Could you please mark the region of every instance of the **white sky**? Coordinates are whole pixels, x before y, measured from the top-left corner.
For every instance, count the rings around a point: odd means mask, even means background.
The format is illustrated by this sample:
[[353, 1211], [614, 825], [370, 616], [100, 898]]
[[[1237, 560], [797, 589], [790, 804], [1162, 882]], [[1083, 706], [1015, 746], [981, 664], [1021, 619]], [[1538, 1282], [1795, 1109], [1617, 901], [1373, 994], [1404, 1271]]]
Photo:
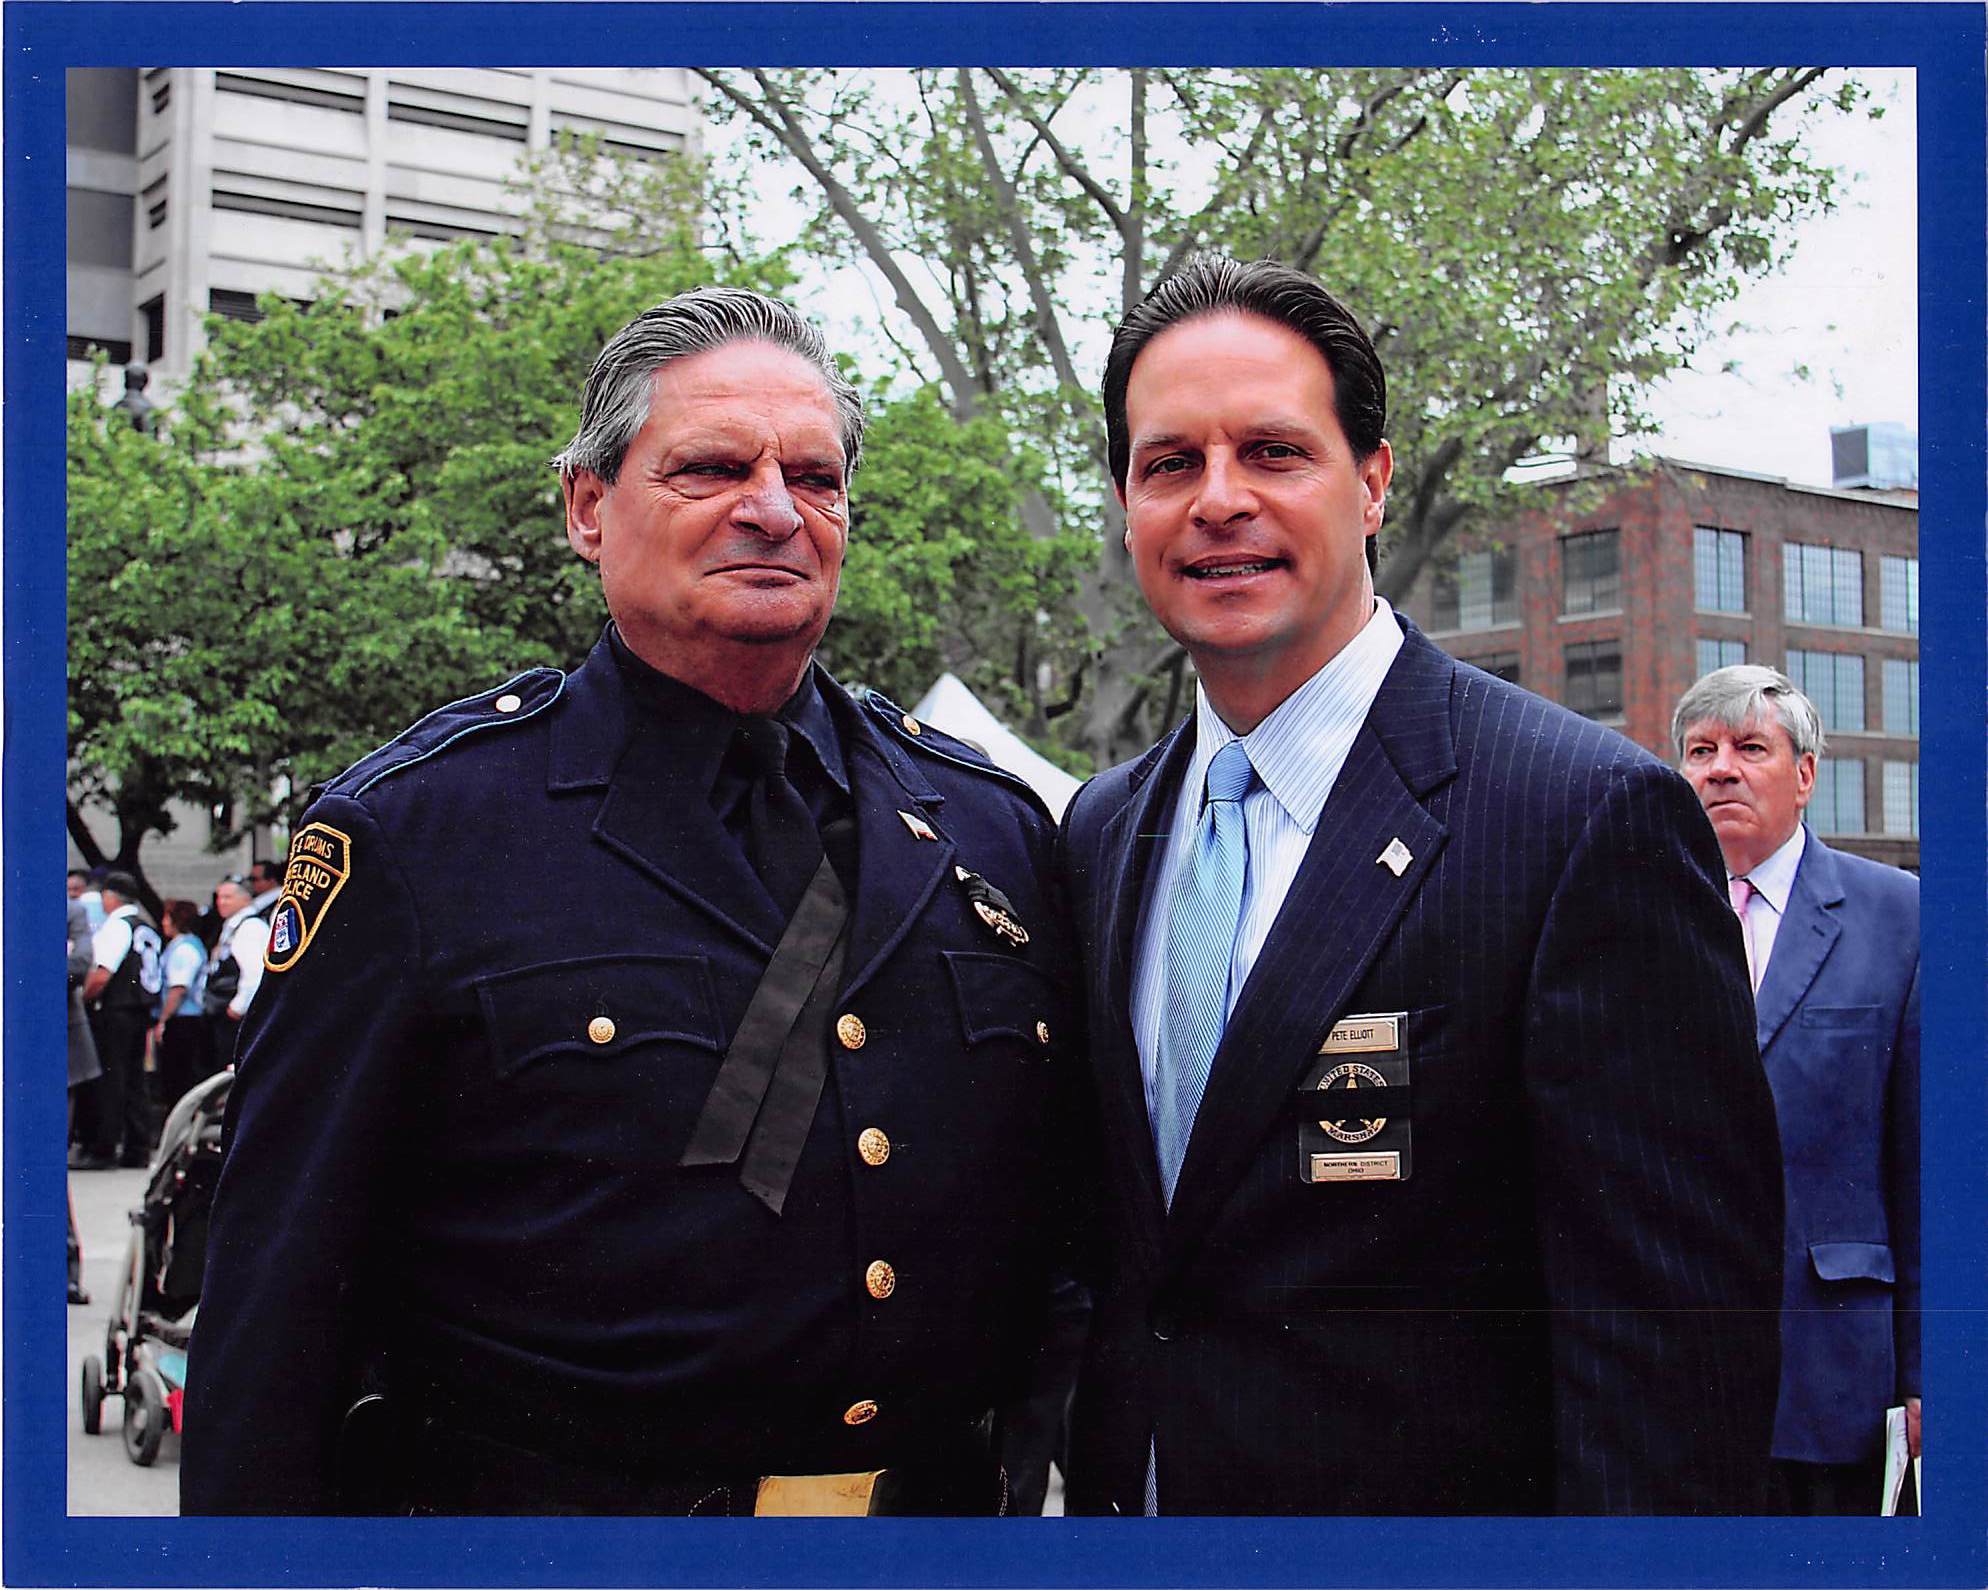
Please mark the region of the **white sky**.
[[[1776, 277], [1748, 284], [1717, 319], [1724, 331], [1702, 348], [1694, 369], [1675, 376], [1645, 399], [1661, 428], [1659, 435], [1634, 439], [1633, 449], [1826, 485], [1830, 478], [1829, 427], [1889, 420], [1917, 427], [1916, 100], [1913, 72], [1859, 69], [1885, 116], [1824, 117], [1814, 152], [1847, 172], [1835, 212], [1798, 230], [1792, 259]], [[873, 330], [889, 301], [888, 289], [854, 267], [804, 279], [796, 296], [823, 325], [833, 347], [882, 350]], [[787, 196], [796, 168], [767, 166], [754, 224], [769, 241], [786, 241], [804, 213]], [[1100, 327], [1094, 343], [1081, 335], [1073, 353], [1084, 370], [1098, 366], [1107, 334]], [[708, 153], [722, 165], [736, 134], [715, 126], [708, 131]], [[904, 261], [916, 277], [922, 262]], [[1618, 457], [1633, 446], [1619, 441]]]

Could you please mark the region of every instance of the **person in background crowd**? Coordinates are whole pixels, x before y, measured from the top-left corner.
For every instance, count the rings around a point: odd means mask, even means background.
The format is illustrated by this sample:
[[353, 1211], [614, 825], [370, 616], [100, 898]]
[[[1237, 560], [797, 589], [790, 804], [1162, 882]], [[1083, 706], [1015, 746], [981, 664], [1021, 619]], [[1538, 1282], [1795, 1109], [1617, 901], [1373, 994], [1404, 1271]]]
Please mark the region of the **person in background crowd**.
[[168, 938], [164, 954], [162, 1004], [153, 1032], [159, 1098], [166, 1113], [186, 1091], [213, 1071], [211, 1037], [204, 1004], [208, 951], [198, 933], [200, 910], [192, 900], [170, 899], [163, 903], [162, 913]]
[[[69, 1125], [73, 1131], [78, 1091], [101, 1076], [101, 1067], [80, 995], [93, 961], [93, 939], [77, 886], [78, 874], [71, 872], [67, 919], [67, 979], [68, 1035], [67, 1093]], [[73, 1199], [69, 1199], [67, 1243], [68, 1303], [85, 1306], [91, 1300], [81, 1283], [81, 1253], [73, 1209]]]
[[161, 985], [160, 962], [162, 944], [158, 929], [137, 899], [137, 883], [128, 874], [111, 871], [101, 882], [106, 919], [93, 936], [93, 964], [83, 988], [83, 1000], [91, 1012], [93, 1034], [102, 1067], [95, 1145], [80, 1169], [103, 1168], [114, 1162], [130, 1168], [147, 1166], [152, 1145], [150, 1112], [145, 1067], [146, 1038]]
[[222, 920], [218, 936], [208, 961], [203, 1007], [210, 1026], [212, 1063], [225, 1066], [233, 1057], [238, 1029], [262, 980], [270, 925], [255, 914], [247, 880], [231, 874], [215, 888], [214, 905]]
[[251, 894], [251, 907], [257, 917], [266, 923], [270, 920], [281, 892], [281, 873], [273, 863], [264, 858], [257, 858], [251, 863], [247, 877], [247, 886]]
[[[203, 1513], [997, 1513], [1009, 1502], [990, 1424], [1028, 1374], [1047, 1302], [1059, 1136], [1075, 1062], [1065, 1049], [1068, 945], [1052, 883], [1053, 821], [1028, 786], [874, 695], [856, 701], [813, 662], [838, 591], [863, 422], [861, 401], [812, 327], [785, 304], [736, 288], [706, 287], [649, 309], [610, 339], [587, 382], [579, 431], [560, 461], [570, 545], [599, 571], [611, 624], [579, 670], [538, 669], [439, 710], [329, 783], [293, 836], [262, 989], [244, 1027], [187, 1390], [181, 1510]], [[348, 1407], [354, 1380], [385, 1397]]]
[[1195, 716], [1144, 757], [1094, 778], [1065, 813], [1065, 859], [1090, 1000], [1088, 1049], [1102, 1108], [1110, 1241], [1073, 1420], [1069, 1510], [1128, 1513], [1719, 1513], [1757, 1511], [1764, 1498], [1776, 1365], [1781, 1173], [1735, 925], [1725, 908], [1712, 834], [1683, 779], [1619, 735], [1446, 656], [1374, 594], [1369, 559], [1391, 477], [1384, 372], [1362, 324], [1312, 278], [1276, 265], [1204, 260], [1163, 282], [1115, 333], [1102, 389], [1111, 461], [1140, 592], [1199, 673]]
[[1920, 1453], [1920, 881], [1910, 874], [1827, 846], [1802, 821], [1826, 747], [1818, 711], [1785, 675], [1765, 666], [1737, 664], [1706, 674], [1681, 697], [1672, 720], [1677, 755], [1718, 836], [1755, 989], [1757, 1038], [1777, 1109], [1786, 1177], [1786, 1227], [1780, 1387], [1773, 1442], [1774, 1513], [1866, 1514], [1878, 1511], [1886, 1408], [1903, 1405], [1909, 1455]]
[[70, 899], [81, 901], [85, 908], [92, 933], [103, 924], [105, 912], [102, 904], [100, 886], [102, 877], [108, 869], [100, 867], [87, 872], [80, 869], [70, 871], [68, 886]]

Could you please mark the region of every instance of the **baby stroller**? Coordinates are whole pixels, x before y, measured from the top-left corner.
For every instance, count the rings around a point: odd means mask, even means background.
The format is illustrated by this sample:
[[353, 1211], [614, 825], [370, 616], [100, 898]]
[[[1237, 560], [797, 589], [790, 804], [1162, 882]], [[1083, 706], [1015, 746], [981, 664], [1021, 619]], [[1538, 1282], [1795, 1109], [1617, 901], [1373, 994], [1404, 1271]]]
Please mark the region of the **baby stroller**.
[[132, 1230], [127, 1261], [106, 1330], [104, 1355], [86, 1357], [81, 1368], [81, 1415], [85, 1433], [100, 1433], [104, 1398], [117, 1394], [124, 1398], [123, 1433], [127, 1456], [141, 1467], [154, 1463], [167, 1430], [180, 1430], [187, 1342], [202, 1280], [211, 1201], [220, 1166], [223, 1113], [235, 1073], [229, 1067], [197, 1083], [174, 1104], [165, 1121], [141, 1206], [130, 1213]]

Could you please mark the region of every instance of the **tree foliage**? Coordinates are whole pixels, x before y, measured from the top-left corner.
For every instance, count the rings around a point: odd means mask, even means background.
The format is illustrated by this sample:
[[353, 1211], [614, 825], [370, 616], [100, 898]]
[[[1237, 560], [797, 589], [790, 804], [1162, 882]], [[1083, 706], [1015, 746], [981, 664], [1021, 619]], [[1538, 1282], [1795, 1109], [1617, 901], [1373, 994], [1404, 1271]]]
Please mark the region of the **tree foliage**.
[[1640, 429], [1639, 393], [1690, 360], [1711, 314], [1747, 276], [1775, 266], [1795, 220], [1831, 203], [1833, 176], [1803, 153], [1810, 119], [1855, 109], [1860, 91], [1813, 68], [1730, 70], [1365, 69], [705, 72], [715, 107], [763, 157], [788, 161], [812, 214], [803, 245], [821, 257], [858, 263], [884, 285], [894, 306], [884, 332], [962, 420], [997, 411], [1047, 460], [1061, 500], [1025, 490], [1022, 513], [1039, 535], [1081, 528], [1097, 550], [1084, 601], [1096, 657], [1078, 732], [1099, 758], [1118, 756], [1149, 739], [1179, 666], [1133, 601], [1092, 393], [1110, 326], [1199, 249], [1281, 260], [1318, 275], [1366, 319], [1390, 371], [1396, 474], [1380, 589], [1398, 597], [1452, 532], [1506, 508], [1508, 467], [1531, 454]]
[[[173, 799], [232, 809], [237, 827], [295, 814], [305, 791], [433, 707], [535, 663], [572, 664], [592, 645], [606, 617], [597, 575], [570, 551], [552, 457], [573, 434], [586, 373], [607, 338], [639, 310], [693, 284], [721, 279], [781, 292], [792, 278], [780, 259], [707, 248], [702, 176], [691, 164], [643, 165], [564, 145], [528, 174], [519, 236], [389, 253], [327, 277], [308, 306], [266, 297], [256, 323], [219, 322], [153, 437], [80, 395], [69, 415], [71, 832], [88, 860], [101, 859], [79, 808], [106, 805], [118, 818], [117, 862], [138, 873], [145, 835], [170, 830]], [[1016, 661], [1072, 626], [1038, 623], [1041, 605], [1067, 598], [1089, 546], [1032, 538], [1015, 518], [1019, 482], [1038, 468], [995, 416], [965, 424], [916, 391], [880, 405], [854, 492], [855, 539], [829, 653], [849, 677], [913, 697], [944, 667], [991, 688], [1005, 676], [983, 659]]]

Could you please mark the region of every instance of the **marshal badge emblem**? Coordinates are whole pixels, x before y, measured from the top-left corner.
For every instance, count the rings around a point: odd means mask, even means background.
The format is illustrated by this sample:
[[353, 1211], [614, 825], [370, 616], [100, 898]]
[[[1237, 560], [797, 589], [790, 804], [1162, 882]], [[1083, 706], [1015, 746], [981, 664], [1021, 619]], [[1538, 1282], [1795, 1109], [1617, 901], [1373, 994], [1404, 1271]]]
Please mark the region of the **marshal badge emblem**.
[[[1319, 1091], [1351, 1093], [1365, 1088], [1385, 1090], [1388, 1084], [1379, 1071], [1363, 1063], [1349, 1062], [1334, 1067], [1317, 1084]], [[1334, 1119], [1320, 1119], [1319, 1126], [1334, 1140], [1347, 1144], [1357, 1144], [1369, 1141], [1380, 1133], [1387, 1123], [1386, 1115], [1366, 1117], [1348, 1115]], [[1360, 1101], [1369, 1108], [1384, 1101]], [[1336, 1106], [1340, 1101], [1335, 1099], [1330, 1102]]]

